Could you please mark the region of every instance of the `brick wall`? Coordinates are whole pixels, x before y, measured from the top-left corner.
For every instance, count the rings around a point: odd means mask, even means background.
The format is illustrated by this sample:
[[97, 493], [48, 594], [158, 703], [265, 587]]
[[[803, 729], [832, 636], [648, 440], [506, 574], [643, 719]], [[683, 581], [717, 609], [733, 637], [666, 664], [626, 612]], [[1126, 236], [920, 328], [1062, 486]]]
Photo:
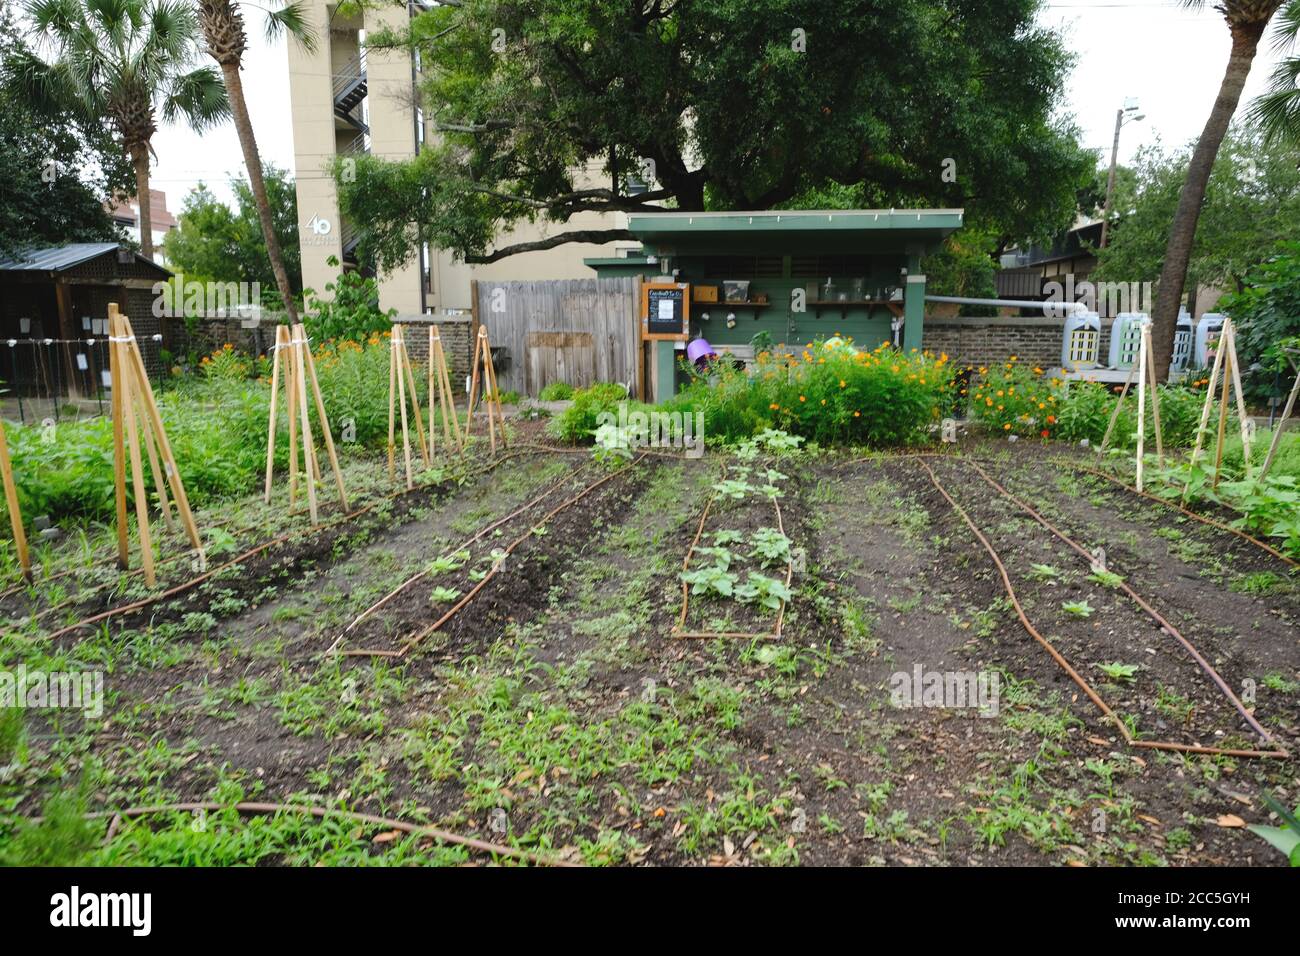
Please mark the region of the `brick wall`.
[[[979, 367], [1005, 362], [1014, 354], [1022, 364], [1047, 368], [1060, 366], [1064, 320], [1035, 317], [997, 317], [987, 318], [926, 316], [924, 325], [923, 348], [937, 353], [946, 352], [955, 364]], [[1099, 359], [1104, 364], [1108, 354], [1111, 319], [1102, 318]]]
[[424, 364], [428, 358], [428, 327], [432, 324], [438, 327], [453, 389], [459, 394], [470, 371], [472, 336], [472, 319], [468, 316], [409, 315], [398, 317], [395, 321], [403, 326], [407, 350], [412, 362]]
[[243, 328], [239, 317], [214, 316], [187, 319], [180, 317], [167, 317], [150, 320], [160, 326], [163, 337], [162, 347], [172, 354], [175, 360], [182, 360], [194, 353], [199, 359], [229, 343], [240, 351], [253, 355], [262, 354], [275, 339], [275, 320], [264, 317], [256, 328]]

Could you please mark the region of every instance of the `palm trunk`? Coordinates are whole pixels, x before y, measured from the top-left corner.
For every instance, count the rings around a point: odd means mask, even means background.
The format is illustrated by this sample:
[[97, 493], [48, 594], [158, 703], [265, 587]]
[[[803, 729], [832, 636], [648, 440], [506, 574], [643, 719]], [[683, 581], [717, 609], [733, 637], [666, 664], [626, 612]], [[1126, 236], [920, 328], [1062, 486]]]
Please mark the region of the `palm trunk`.
[[1239, 102], [1258, 44], [1266, 22], [1230, 25], [1233, 46], [1217, 98], [1193, 153], [1172, 224], [1159, 280], [1153, 316], [1152, 340], [1155, 371], [1159, 381], [1166, 380], [1171, 362], [1178, 311], [1205, 192], [1218, 152]]
[[294, 302], [281, 248], [275, 230], [254, 133], [244, 97], [238, 64], [220, 63], [235, 125], [240, 142], [246, 167], [273, 273], [290, 323], [296, 324], [299, 320]]
[[141, 254], [147, 259], [153, 260], [152, 223], [149, 198], [149, 180], [150, 176], [149, 161], [149, 151], [147, 143], [132, 143], [128, 150], [134, 169], [136, 181], [136, 196], [139, 209], [139, 222]]

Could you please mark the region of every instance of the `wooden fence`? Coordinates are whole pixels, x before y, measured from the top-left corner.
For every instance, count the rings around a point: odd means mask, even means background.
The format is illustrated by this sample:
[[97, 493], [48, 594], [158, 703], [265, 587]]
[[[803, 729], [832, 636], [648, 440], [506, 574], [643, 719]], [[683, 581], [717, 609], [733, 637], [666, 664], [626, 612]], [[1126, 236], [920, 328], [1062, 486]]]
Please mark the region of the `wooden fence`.
[[637, 317], [638, 278], [634, 277], [531, 281], [473, 282], [472, 298], [475, 321], [487, 327], [498, 361], [498, 381], [500, 389], [535, 396], [548, 384], [558, 380], [581, 388], [598, 381], [625, 382], [636, 395], [639, 378], [639, 327]]

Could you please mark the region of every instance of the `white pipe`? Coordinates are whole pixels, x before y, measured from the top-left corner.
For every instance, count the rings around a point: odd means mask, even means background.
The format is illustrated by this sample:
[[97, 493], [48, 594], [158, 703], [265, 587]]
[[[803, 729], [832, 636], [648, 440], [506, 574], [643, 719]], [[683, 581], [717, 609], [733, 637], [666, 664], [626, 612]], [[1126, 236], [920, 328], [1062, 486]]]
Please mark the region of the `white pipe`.
[[995, 299], [934, 295], [925, 295], [925, 301], [939, 302], [970, 305], [980, 305], [1001, 307], [1040, 309], [1045, 311], [1056, 309], [1067, 311], [1087, 311], [1087, 307], [1082, 303], [1075, 303], [1055, 301], [1046, 302], [1031, 300]]

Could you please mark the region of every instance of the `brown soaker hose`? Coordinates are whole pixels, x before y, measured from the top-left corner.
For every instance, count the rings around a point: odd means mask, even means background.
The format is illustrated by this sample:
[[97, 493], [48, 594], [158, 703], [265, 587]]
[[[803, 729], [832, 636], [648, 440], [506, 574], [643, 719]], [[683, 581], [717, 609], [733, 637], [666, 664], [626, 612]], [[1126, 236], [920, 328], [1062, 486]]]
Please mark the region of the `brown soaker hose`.
[[[1118, 586], [1168, 633], [1176, 639], [1192, 657], [1205, 674], [1215, 683], [1240, 714], [1264, 741], [1277, 746], [1271, 735], [1255, 719], [1238, 698], [1226, 682], [1183, 634], [1125, 582], [1121, 580]], [[1037, 511], [1007, 490], [988, 475], [981, 465], [973, 461], [969, 463], [991, 487], [1013, 502], [1041, 525], [1087, 560], [1091, 562], [1092, 556], [1088, 551], [1049, 522]]]
[[1260, 548], [1293, 567], [1300, 568], [1300, 561], [1295, 560], [1275, 549], [1265, 542], [1229, 525], [1191, 510], [1181, 504], [1177, 504], [1131, 486], [1116, 477], [1091, 467], [1066, 461], [1052, 460], [1054, 464], [1103, 478], [1132, 493], [1180, 512], [1186, 516], [1204, 524], [1231, 533]]
[[[321, 531], [352, 520], [372, 510], [383, 502], [428, 489], [434, 486], [418, 486], [413, 489], [404, 489], [382, 497], [361, 508], [324, 523], [289, 531], [254, 547], [217, 567], [155, 595], [101, 612], [52, 633], [47, 638], [52, 641], [72, 632], [118, 615], [133, 612], [188, 591], [226, 569], [239, 565], [270, 548], [299, 536]], [[517, 451], [493, 460], [487, 467], [471, 474], [476, 475], [488, 472], [509, 459], [528, 452]]]
[[113, 811], [97, 811], [86, 814], [86, 819], [109, 818], [114, 821], [109, 834], [115, 834], [117, 820], [161, 813], [234, 810], [244, 814], [296, 813], [321, 819], [342, 818], [375, 825], [420, 837], [429, 837], [448, 844], [458, 845], [499, 856], [522, 860], [545, 866], [572, 867], [578, 865], [567, 861], [544, 857], [532, 852], [492, 843], [461, 835], [432, 826], [411, 823], [359, 812], [307, 805], [254, 802], [225, 803], [214, 801], [195, 801], [180, 803], [135, 807]]
[[1092, 687], [1042, 635], [1029, 620], [1010, 580], [1006, 567], [996, 550], [966, 512], [945, 489], [934, 472], [922, 457], [914, 456], [917, 462], [927, 473], [932, 483], [972, 532], [991, 558], [1002, 580], [1004, 588], [1024, 628], [1049, 654], [1103, 714], [1114, 723], [1126, 743], [1133, 747], [1191, 753], [1256, 758], [1285, 758], [1291, 756], [1284, 750], [1265, 751], [1208, 747], [1170, 742], [1137, 740], [1128, 730], [1126, 725], [1100, 697]]
[[[495, 577], [502, 565], [499, 561], [471, 590], [437, 620], [409, 637], [397, 650], [375, 649], [360, 649], [340, 651], [343, 656], [405, 657], [413, 647], [427, 636], [440, 628], [476, 597], [479, 592]], [[547, 513], [524, 534], [513, 541], [503, 550], [503, 556], [508, 556], [519, 546], [533, 536], [534, 529], [544, 525], [560, 512], [565, 510], [607, 482], [624, 474], [645, 458], [643, 454], [627, 465], [591, 484]]]

